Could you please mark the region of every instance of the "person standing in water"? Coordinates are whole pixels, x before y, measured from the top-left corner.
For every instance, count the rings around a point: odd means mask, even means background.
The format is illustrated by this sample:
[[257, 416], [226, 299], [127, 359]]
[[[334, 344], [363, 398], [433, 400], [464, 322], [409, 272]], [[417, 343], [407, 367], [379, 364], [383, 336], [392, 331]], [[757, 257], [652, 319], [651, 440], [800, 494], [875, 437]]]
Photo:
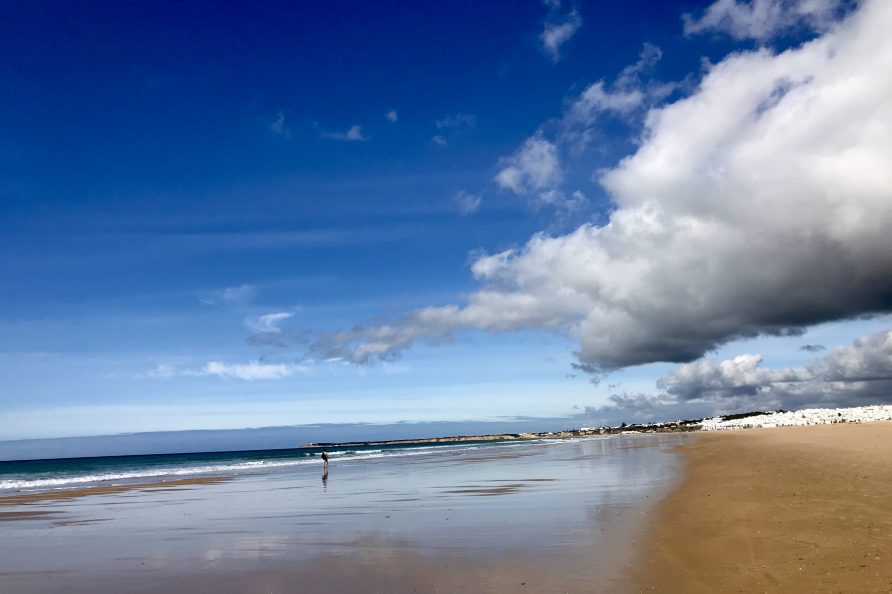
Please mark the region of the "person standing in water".
[[326, 478], [328, 474], [329, 470], [329, 459], [326, 452], [322, 451], [321, 457], [323, 464], [323, 477]]

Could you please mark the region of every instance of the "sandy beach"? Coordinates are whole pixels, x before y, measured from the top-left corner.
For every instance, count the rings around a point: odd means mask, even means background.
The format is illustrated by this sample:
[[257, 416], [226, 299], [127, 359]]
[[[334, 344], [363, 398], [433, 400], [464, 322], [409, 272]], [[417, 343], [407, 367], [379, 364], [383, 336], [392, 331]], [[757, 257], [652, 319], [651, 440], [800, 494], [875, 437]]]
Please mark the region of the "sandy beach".
[[[218, 484], [231, 479], [231, 477], [199, 477], [193, 478], [177, 479], [147, 483], [131, 483], [112, 485], [94, 486], [54, 491], [46, 491], [5, 496], [0, 498], [0, 506], [18, 506], [57, 500], [69, 500], [84, 497], [115, 494], [131, 491], [142, 491], [155, 492], [185, 489], [200, 485]], [[12, 514], [17, 512], [0, 512], [0, 520], [13, 517], [1, 514]], [[24, 513], [38, 513], [36, 512], [20, 512]]]
[[14, 593], [185, 592], [207, 591], [236, 594], [307, 592], [369, 593], [458, 592], [617, 592], [628, 582], [651, 508], [675, 482], [681, 458], [669, 451], [691, 438], [690, 435], [638, 435], [434, 448], [411, 455], [333, 461], [329, 479], [321, 481], [319, 464], [262, 469], [230, 476], [135, 482], [15, 495], [0, 499], [0, 520], [7, 538], [0, 545], [0, 589]]
[[869, 423], [763, 429], [697, 434], [695, 443], [679, 448], [687, 460], [687, 474], [682, 484], [656, 510], [634, 591], [686, 592], [892, 592], [892, 509], [888, 487], [892, 482], [892, 423]]
[[892, 592], [892, 513], [887, 492], [892, 479], [892, 422], [761, 429], [678, 435], [633, 435], [552, 443], [499, 445], [399, 458], [336, 463], [328, 480], [321, 483], [315, 465], [229, 477], [200, 477], [24, 494], [0, 499], [0, 519], [8, 537], [0, 547], [0, 581], [12, 592], [57, 592], [132, 591], [251, 593], [291, 592], [298, 583], [305, 592], [575, 592]]

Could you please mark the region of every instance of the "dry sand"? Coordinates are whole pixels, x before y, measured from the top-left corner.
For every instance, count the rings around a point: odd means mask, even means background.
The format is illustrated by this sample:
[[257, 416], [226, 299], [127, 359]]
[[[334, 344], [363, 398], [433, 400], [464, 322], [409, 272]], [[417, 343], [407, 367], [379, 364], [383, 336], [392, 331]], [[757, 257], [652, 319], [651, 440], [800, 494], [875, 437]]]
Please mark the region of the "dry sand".
[[680, 447], [689, 462], [688, 473], [680, 487], [656, 511], [635, 592], [892, 592], [892, 422], [794, 427], [699, 434], [694, 444]]

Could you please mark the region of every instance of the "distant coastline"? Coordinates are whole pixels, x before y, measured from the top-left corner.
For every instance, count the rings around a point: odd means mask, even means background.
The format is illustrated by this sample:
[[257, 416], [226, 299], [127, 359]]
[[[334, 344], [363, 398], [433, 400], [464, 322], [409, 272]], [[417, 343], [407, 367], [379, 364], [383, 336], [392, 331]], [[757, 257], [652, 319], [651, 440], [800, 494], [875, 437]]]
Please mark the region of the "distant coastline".
[[622, 424], [618, 426], [592, 428], [588, 427], [558, 431], [513, 433], [392, 440], [309, 443], [301, 447], [316, 448], [330, 448], [420, 444], [435, 443], [548, 439], [564, 439], [602, 435], [642, 433], [660, 433], [727, 430], [825, 424], [870, 422], [892, 420], [892, 405], [873, 405], [867, 406], [840, 408], [817, 408], [794, 411], [754, 411], [699, 419], [664, 422]]
[[[489, 435], [454, 436], [412, 439], [368, 441], [338, 442], [327, 442], [309, 443], [302, 446], [308, 448], [333, 448], [396, 445], [404, 445], [457, 442], [529, 440], [540, 439], [558, 439], [629, 433], [679, 432], [695, 431], [700, 429], [702, 420], [686, 420], [661, 423], [629, 424], [613, 427], [587, 428], [572, 429], [560, 431], [493, 434]], [[749, 413], [753, 414], [767, 414], [765, 413]]]

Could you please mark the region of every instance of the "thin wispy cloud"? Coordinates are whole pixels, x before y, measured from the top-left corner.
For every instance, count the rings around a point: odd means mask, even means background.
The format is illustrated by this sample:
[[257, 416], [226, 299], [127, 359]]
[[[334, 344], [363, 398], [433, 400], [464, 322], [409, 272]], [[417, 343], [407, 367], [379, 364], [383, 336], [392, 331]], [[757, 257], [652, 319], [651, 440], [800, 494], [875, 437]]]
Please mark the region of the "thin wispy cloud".
[[545, 20], [543, 30], [540, 34], [539, 39], [543, 49], [554, 64], [560, 61], [562, 47], [573, 38], [583, 23], [580, 13], [575, 7], [564, 13], [561, 12], [561, 2], [552, 0], [546, 0], [542, 3], [549, 9], [549, 13]]
[[815, 353], [824, 351], [827, 349], [823, 345], [817, 344], [808, 344], [800, 346], [800, 350], [811, 353]]
[[581, 190], [564, 188], [564, 160], [578, 157], [594, 144], [604, 119], [609, 116], [634, 124], [633, 114], [641, 120], [648, 108], [664, 100], [677, 88], [678, 84], [654, 82], [647, 77], [662, 57], [661, 49], [645, 42], [636, 62], [623, 69], [611, 83], [601, 79], [587, 86], [581, 93], [567, 101], [563, 115], [546, 122], [512, 155], [501, 160], [500, 169], [494, 180], [501, 189], [508, 190], [525, 199], [535, 208], [547, 207], [554, 208], [559, 217], [567, 218], [569, 214], [581, 210], [587, 203]]
[[385, 114], [386, 119], [391, 122], [393, 123], [397, 122], [399, 118], [398, 113], [396, 110], [391, 110]]
[[443, 147], [447, 147], [448, 143], [447, 139], [441, 135], [435, 135], [431, 140], [432, 143], [438, 146]]
[[247, 329], [257, 333], [281, 333], [282, 329], [280, 323], [295, 316], [293, 312], [277, 312], [245, 319], [244, 324]]
[[154, 369], [143, 375], [152, 379], [168, 380], [179, 377], [190, 377], [194, 378], [211, 377], [249, 381], [277, 380], [309, 372], [309, 367], [301, 364], [287, 363], [269, 363], [257, 360], [241, 363], [229, 363], [218, 360], [212, 360], [199, 367], [179, 367], [167, 364], [160, 364]]
[[365, 142], [370, 139], [364, 134], [360, 125], [355, 125], [343, 132], [333, 132], [329, 131], [320, 133], [321, 138], [348, 142], [352, 141]]
[[246, 318], [243, 322], [244, 327], [252, 333], [246, 340], [247, 344], [257, 347], [272, 347], [282, 349], [306, 343], [305, 332], [287, 330], [282, 327], [283, 323], [295, 316], [294, 312], [277, 312], [256, 317]]
[[209, 305], [218, 305], [231, 307], [242, 306], [249, 304], [256, 298], [257, 293], [257, 289], [254, 285], [246, 284], [203, 293], [199, 298], [200, 301]]
[[483, 200], [479, 194], [474, 194], [461, 190], [453, 195], [452, 199], [459, 213], [463, 215], [467, 215], [472, 214], [478, 211]]
[[203, 369], [204, 375], [215, 376], [226, 379], [237, 379], [246, 381], [275, 380], [285, 378], [300, 373], [306, 373], [307, 367], [300, 365], [279, 363], [275, 364], [256, 361], [243, 364], [231, 364], [220, 361], [209, 361]]
[[684, 30], [685, 36], [706, 33], [722, 33], [738, 40], [752, 39], [757, 41], [764, 42], [791, 29], [804, 27], [821, 32], [825, 31], [837, 21], [841, 11], [846, 7], [847, 3], [842, 0], [717, 0], [698, 16], [690, 14], [683, 15]]
[[366, 229], [311, 229], [307, 230], [274, 230], [266, 231], [169, 233], [144, 235], [150, 237], [157, 248], [168, 248], [172, 250], [218, 251], [225, 252], [312, 248], [324, 246], [348, 245], [394, 241], [403, 236], [404, 231], [399, 229], [370, 230]]
[[435, 121], [436, 127], [440, 129], [452, 129], [471, 128], [476, 126], [476, 117], [472, 114], [455, 114]]
[[275, 119], [270, 122], [269, 127], [270, 131], [277, 135], [281, 136], [287, 139], [291, 139], [291, 132], [287, 125], [285, 116], [283, 112], [279, 111], [276, 116]]

